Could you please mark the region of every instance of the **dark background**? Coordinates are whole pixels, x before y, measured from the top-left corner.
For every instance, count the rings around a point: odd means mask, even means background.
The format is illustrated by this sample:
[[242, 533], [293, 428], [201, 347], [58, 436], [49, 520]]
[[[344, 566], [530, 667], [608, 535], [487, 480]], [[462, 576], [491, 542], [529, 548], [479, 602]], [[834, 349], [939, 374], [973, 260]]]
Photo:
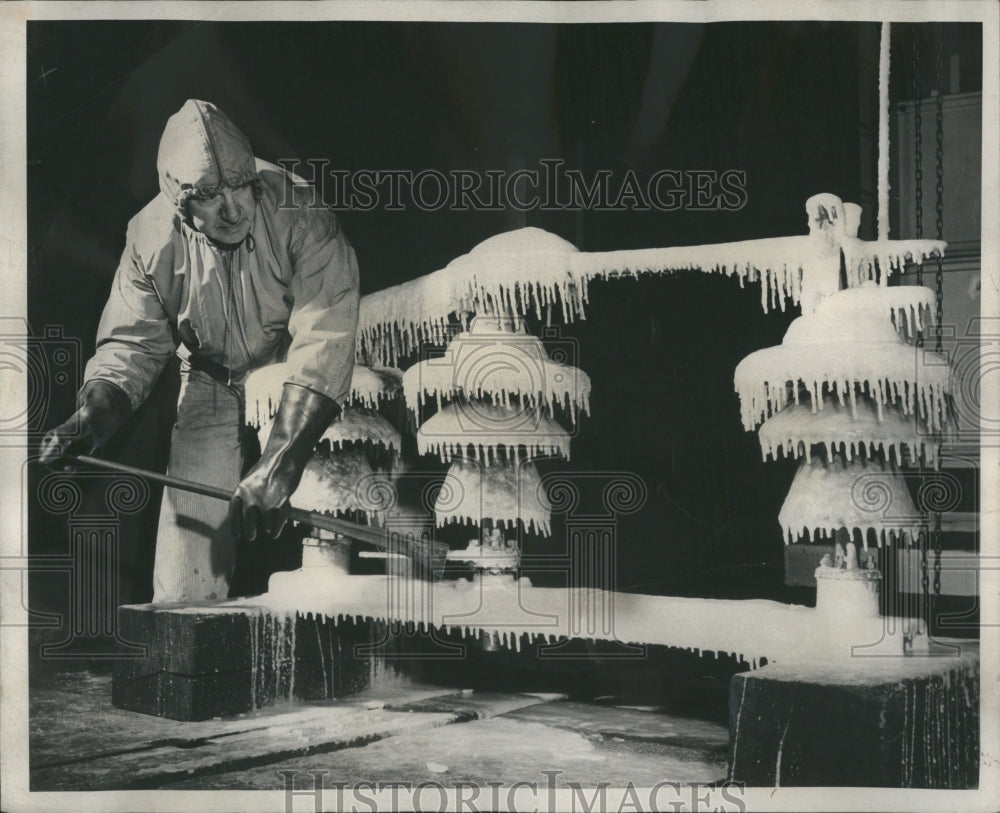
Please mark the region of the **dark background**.
[[[568, 168], [647, 174], [658, 168], [746, 172], [747, 205], [738, 211], [528, 212], [521, 221], [503, 212], [344, 212], [340, 218], [358, 254], [365, 293], [436, 270], [494, 233], [522, 224], [545, 228], [589, 251], [717, 242], [806, 233], [805, 200], [820, 191], [869, 204], [875, 184], [872, 152], [879, 28], [873, 23], [774, 23], [609, 25], [109, 22], [28, 23], [29, 319], [35, 334], [54, 324], [80, 343], [83, 362], [88, 358], [129, 219], [157, 193], [155, 153], [165, 120], [190, 97], [214, 101], [245, 131], [262, 159], [325, 158], [337, 169], [507, 169], [536, 166], [540, 158], [562, 158]], [[743, 431], [731, 378], [738, 361], [755, 349], [779, 343], [794, 312], [763, 314], [758, 284], [742, 289], [734, 278], [688, 273], [663, 279], [593, 283], [587, 321], [561, 327], [561, 336], [576, 341], [579, 365], [593, 379], [592, 414], [581, 425], [566, 472], [633, 471], [644, 479], [648, 494], [644, 509], [618, 522], [618, 588], [653, 593], [809, 600], [782, 584], [782, 540], [776, 517], [796, 463], [762, 463], [756, 434]], [[164, 468], [177, 383], [173, 371], [164, 376], [150, 401], [104, 453], [135, 465]], [[149, 600], [158, 492], [147, 510], [123, 520], [119, 586], [122, 603]], [[962, 51], [962, 90], [976, 90], [981, 72], [979, 26], [948, 26], [945, 53]], [[66, 551], [66, 519], [30, 506], [32, 553]], [[908, 98], [907, 25], [894, 30], [893, 100]], [[242, 589], [256, 589], [271, 560], [250, 549]], [[53, 392], [48, 425], [61, 421], [73, 410], [72, 392]], [[32, 606], [59, 605], [58, 579], [51, 578], [32, 597]], [[861, 236], [872, 237], [874, 212], [868, 204]]]

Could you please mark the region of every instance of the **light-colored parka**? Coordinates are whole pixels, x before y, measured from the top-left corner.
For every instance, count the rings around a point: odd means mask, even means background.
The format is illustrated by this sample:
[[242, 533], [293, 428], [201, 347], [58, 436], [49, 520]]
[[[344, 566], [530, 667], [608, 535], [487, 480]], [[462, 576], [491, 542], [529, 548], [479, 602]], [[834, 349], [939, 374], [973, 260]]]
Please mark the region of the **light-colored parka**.
[[[332, 212], [313, 201], [311, 188], [281, 168], [255, 158], [246, 137], [212, 104], [191, 99], [168, 122], [161, 141], [157, 164], [161, 192], [129, 222], [125, 247], [99, 327], [96, 352], [87, 365], [84, 380], [104, 379], [123, 389], [136, 409], [143, 401], [175, 351], [193, 367], [204, 369], [224, 384], [237, 385], [253, 370], [285, 355], [290, 371], [287, 381], [316, 391], [342, 404], [349, 391], [354, 359], [359, 293], [356, 256]], [[191, 195], [254, 182], [258, 195], [249, 237], [235, 249], [219, 246], [189, 225], [185, 203]]]

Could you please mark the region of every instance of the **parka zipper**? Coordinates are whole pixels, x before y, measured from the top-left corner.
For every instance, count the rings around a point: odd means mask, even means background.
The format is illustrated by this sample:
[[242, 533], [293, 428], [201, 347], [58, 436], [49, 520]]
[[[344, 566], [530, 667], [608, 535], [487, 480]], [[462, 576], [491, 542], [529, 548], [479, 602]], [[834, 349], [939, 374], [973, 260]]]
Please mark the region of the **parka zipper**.
[[233, 325], [244, 356], [243, 360], [248, 366], [252, 358], [243, 328], [240, 310], [236, 295], [235, 288], [233, 262], [237, 250], [225, 253], [224, 260], [227, 274], [228, 292], [228, 309], [226, 332], [227, 339], [226, 343], [227, 365], [229, 372], [229, 378], [228, 385], [232, 386], [232, 363], [228, 356], [228, 333]]

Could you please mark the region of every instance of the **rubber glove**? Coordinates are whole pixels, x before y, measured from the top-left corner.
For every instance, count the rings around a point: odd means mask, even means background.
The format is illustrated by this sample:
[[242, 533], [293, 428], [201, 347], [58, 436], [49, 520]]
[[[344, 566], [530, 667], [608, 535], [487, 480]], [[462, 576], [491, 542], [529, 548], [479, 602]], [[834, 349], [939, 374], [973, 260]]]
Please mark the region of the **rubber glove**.
[[289, 499], [299, 485], [303, 471], [324, 431], [339, 414], [340, 408], [334, 400], [302, 386], [286, 383], [278, 410], [274, 418], [269, 439], [259, 461], [238, 485], [231, 499], [229, 514], [230, 529], [234, 536], [243, 536], [252, 542], [259, 536], [274, 538], [278, 537], [287, 521], [290, 510]]

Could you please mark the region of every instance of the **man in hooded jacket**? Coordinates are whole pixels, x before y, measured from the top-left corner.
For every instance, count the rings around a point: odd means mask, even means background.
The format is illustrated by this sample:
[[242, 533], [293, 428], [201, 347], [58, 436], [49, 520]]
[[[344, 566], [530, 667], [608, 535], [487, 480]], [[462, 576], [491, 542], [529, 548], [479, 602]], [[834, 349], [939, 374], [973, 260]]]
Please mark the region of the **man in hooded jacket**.
[[[166, 122], [157, 157], [160, 193], [129, 222], [125, 247], [99, 327], [95, 355], [88, 361], [75, 415], [46, 436], [41, 461], [53, 464], [68, 453], [89, 453], [104, 444], [144, 400], [173, 354], [181, 357], [181, 387], [168, 467], [169, 474], [234, 490], [228, 510], [220, 501], [166, 488], [161, 508], [154, 568], [154, 602], [226, 599], [235, 562], [236, 538], [277, 537], [287, 520], [290, 498], [321, 434], [339, 413], [351, 385], [360, 290], [355, 254], [331, 210], [313, 204], [312, 189], [281, 168], [255, 158], [248, 140], [222, 112], [208, 102], [190, 99]], [[269, 438], [259, 461], [244, 477], [245, 379], [250, 372], [283, 356], [290, 370]]]

